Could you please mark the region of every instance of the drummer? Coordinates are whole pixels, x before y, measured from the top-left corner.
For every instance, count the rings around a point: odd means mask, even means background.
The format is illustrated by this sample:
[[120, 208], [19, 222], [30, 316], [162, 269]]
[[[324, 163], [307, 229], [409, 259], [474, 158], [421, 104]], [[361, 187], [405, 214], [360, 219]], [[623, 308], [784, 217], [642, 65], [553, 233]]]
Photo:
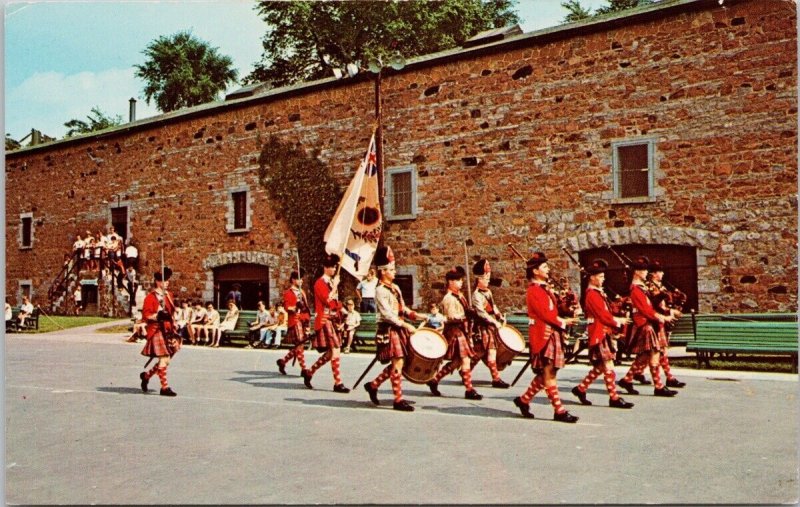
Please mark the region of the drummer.
[[484, 397], [474, 389], [471, 379], [471, 360], [478, 357], [468, 338], [469, 321], [467, 317], [467, 310], [469, 306], [465, 297], [461, 292], [465, 270], [460, 265], [446, 272], [445, 278], [447, 282], [447, 291], [441, 302], [441, 306], [445, 319], [444, 335], [448, 342], [448, 348], [446, 357], [450, 361], [427, 384], [434, 396], [441, 396], [438, 386], [440, 380], [460, 367], [460, 372], [465, 390], [465, 399], [480, 400]]
[[401, 383], [404, 358], [408, 355], [409, 337], [417, 329], [412, 325], [405, 322], [402, 317], [414, 320], [424, 320], [428, 315], [418, 314], [406, 307], [399, 287], [393, 283], [396, 275], [395, 259], [391, 247], [385, 246], [377, 249], [375, 256], [375, 263], [380, 273], [380, 279], [375, 292], [377, 311], [376, 355], [381, 364], [391, 363], [372, 381], [363, 385], [373, 404], [380, 405], [377, 395], [379, 386], [389, 377], [394, 395], [393, 409], [401, 411], [413, 411], [414, 407], [403, 399]]
[[480, 342], [475, 345], [480, 357], [472, 360], [472, 370], [480, 359], [484, 359], [490, 371], [492, 378], [492, 387], [505, 389], [509, 387], [508, 383], [504, 382], [500, 377], [497, 365], [497, 345], [500, 341], [499, 328], [505, 324], [504, 319], [494, 302], [492, 291], [488, 288], [491, 274], [491, 268], [487, 259], [481, 259], [473, 265], [473, 272], [476, 276], [476, 288], [472, 295], [472, 305], [475, 313], [474, 330], [479, 336]]

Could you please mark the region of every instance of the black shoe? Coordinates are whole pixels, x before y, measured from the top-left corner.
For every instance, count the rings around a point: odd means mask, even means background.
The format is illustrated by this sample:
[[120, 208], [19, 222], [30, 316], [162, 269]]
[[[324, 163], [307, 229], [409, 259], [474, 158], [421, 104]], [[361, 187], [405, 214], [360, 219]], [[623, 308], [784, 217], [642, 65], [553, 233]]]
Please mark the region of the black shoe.
[[149, 378], [147, 377], [145, 372], [141, 372], [140, 375], [141, 383], [141, 387], [142, 391], [146, 393], [149, 391], [148, 386]]
[[302, 370], [301, 373], [302, 378], [303, 376], [305, 386], [309, 389], [313, 389], [313, 387], [311, 383], [312, 374], [307, 370]]
[[570, 423], [576, 423], [579, 418], [571, 414], [567, 411], [560, 413], [555, 413], [553, 419], [556, 421]]
[[380, 403], [377, 394], [377, 389], [370, 383], [364, 384], [364, 389], [368, 392], [371, 402], [376, 406], [380, 405]]
[[280, 373], [283, 375], [287, 375], [285, 368], [286, 362], [282, 359], [278, 359], [276, 362]]
[[617, 408], [628, 409], [632, 408], [635, 404], [628, 402], [621, 398], [616, 399], [609, 399], [609, 406], [613, 408]]
[[645, 385], [649, 385], [652, 383], [642, 374], [638, 374], [633, 376], [633, 379], [639, 382], [640, 384]]
[[343, 385], [345, 384], [337, 384], [333, 386], [333, 391], [339, 393], [349, 393], [350, 389], [345, 386]]
[[535, 418], [534, 414], [530, 410], [530, 404], [522, 402], [521, 397], [516, 397], [513, 401], [514, 403], [519, 409], [523, 417], [528, 418], [534, 419]]
[[510, 387], [510, 385], [501, 379], [497, 379], [499, 380], [493, 380], [491, 385], [493, 386], [491, 387], [497, 388], [506, 389]]
[[666, 385], [668, 387], [682, 388], [687, 384], [674, 378], [667, 380]]
[[586, 393], [581, 391], [578, 387], [579, 386], [574, 386], [571, 391], [573, 395], [574, 395], [580, 400], [581, 404], [586, 405], [592, 405], [592, 402], [587, 399], [586, 397]]
[[394, 410], [403, 411], [409, 412], [414, 411], [414, 407], [404, 400], [401, 400], [401, 401], [393, 403], [393, 408]]
[[428, 386], [433, 396], [441, 396], [441, 394], [439, 390], [438, 389], [438, 384], [439, 383], [434, 380], [430, 380], [432, 381], [427, 382], [427, 386]]
[[465, 392], [465, 399], [474, 400], [482, 400], [483, 396], [479, 394], [476, 390], [472, 389], [470, 390]]
[[166, 389], [162, 388], [160, 391], [160, 395], [163, 396], [168, 396], [172, 397], [177, 396], [177, 392], [176, 394], [171, 388], [167, 387]]
[[622, 379], [617, 382], [617, 385], [621, 387], [626, 390], [627, 393], [633, 395], [637, 395], [640, 393], [634, 388], [632, 383], [624, 380], [625, 379]]
[[678, 392], [677, 391], [673, 391], [665, 387], [661, 388], [656, 388], [654, 391], [654, 396], [663, 397], [671, 397], [675, 396]]

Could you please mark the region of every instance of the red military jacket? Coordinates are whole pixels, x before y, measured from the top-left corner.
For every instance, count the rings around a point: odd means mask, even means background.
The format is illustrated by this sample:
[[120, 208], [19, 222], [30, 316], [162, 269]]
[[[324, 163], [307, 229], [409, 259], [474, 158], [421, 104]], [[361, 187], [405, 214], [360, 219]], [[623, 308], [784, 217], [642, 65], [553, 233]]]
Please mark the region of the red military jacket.
[[609, 306], [608, 301], [605, 295], [599, 288], [589, 285], [586, 294], [584, 308], [587, 318], [594, 320], [587, 325], [589, 346], [595, 346], [602, 342], [606, 335], [611, 333], [614, 329], [618, 327]]
[[[284, 306], [288, 314], [287, 326], [292, 327], [296, 325], [298, 321], [304, 324], [310, 322], [310, 310], [305, 292], [301, 289], [297, 290], [292, 286], [284, 292]], [[298, 299], [298, 293], [300, 297]]]
[[529, 345], [532, 353], [537, 354], [543, 349], [555, 328], [561, 329], [565, 327], [565, 321], [558, 316], [556, 297], [545, 284], [534, 281], [530, 283], [527, 290], [526, 299], [528, 317], [532, 323], [529, 323]]
[[323, 275], [315, 281], [314, 288], [315, 309], [316, 315], [314, 325], [314, 330], [319, 331], [328, 320], [341, 309], [341, 304], [337, 299], [331, 298], [332, 286]]
[[650, 322], [651, 324], [658, 321], [657, 315], [644, 285], [635, 282], [631, 285], [630, 294], [631, 302], [634, 310], [632, 318], [636, 327], [641, 327]]
[[174, 309], [172, 294], [167, 291], [168, 298], [164, 298], [153, 289], [146, 297], [143, 302], [142, 313], [142, 317], [146, 322], [146, 337], [150, 338], [158, 332], [160, 332], [160, 328], [156, 318], [157, 313], [162, 309], [168, 312], [171, 317], [174, 314], [175, 308]]

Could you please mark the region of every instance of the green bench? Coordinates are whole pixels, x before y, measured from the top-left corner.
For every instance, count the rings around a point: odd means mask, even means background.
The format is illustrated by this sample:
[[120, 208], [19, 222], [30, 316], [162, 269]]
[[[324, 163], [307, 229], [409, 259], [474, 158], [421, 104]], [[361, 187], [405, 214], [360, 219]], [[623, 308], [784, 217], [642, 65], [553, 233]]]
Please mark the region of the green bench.
[[[220, 340], [220, 345], [227, 344], [237, 344], [243, 346], [249, 345], [251, 341], [251, 333], [253, 333], [249, 328], [252, 322], [256, 321], [257, 311], [251, 310], [240, 310], [239, 316], [234, 329], [229, 331], [223, 331]], [[224, 320], [224, 314], [220, 317]]]
[[[688, 344], [686, 350], [690, 352], [695, 352], [697, 357], [698, 369], [704, 365], [710, 368], [710, 360], [714, 354], [731, 353], [769, 354], [790, 355], [794, 362], [793, 371], [797, 373], [798, 345], [798, 325], [796, 320], [790, 322], [782, 321], [710, 320], [701, 320], [696, 323], [696, 339]], [[736, 319], [742, 319], [742, 315], [735, 315]]]
[[31, 314], [25, 320], [25, 324], [20, 327], [18, 317], [20, 310], [18, 307], [12, 308], [12, 318], [6, 322], [6, 332], [14, 332], [35, 331], [39, 331], [39, 319], [40, 311], [37, 305]]

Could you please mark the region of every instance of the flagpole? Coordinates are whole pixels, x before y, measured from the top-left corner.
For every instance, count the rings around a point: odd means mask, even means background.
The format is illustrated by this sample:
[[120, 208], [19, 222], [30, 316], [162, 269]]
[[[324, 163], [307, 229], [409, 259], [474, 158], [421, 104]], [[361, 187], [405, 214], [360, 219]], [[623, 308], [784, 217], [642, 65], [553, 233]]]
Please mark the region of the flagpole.
[[376, 152], [377, 176], [378, 185], [379, 207], [381, 211], [381, 220], [380, 224], [382, 232], [378, 241], [378, 247], [383, 243], [383, 234], [385, 222], [384, 217], [385, 200], [384, 181], [383, 135], [382, 134], [382, 90], [381, 86], [382, 68], [376, 73], [375, 84], [375, 114], [376, 128], [375, 132]]

